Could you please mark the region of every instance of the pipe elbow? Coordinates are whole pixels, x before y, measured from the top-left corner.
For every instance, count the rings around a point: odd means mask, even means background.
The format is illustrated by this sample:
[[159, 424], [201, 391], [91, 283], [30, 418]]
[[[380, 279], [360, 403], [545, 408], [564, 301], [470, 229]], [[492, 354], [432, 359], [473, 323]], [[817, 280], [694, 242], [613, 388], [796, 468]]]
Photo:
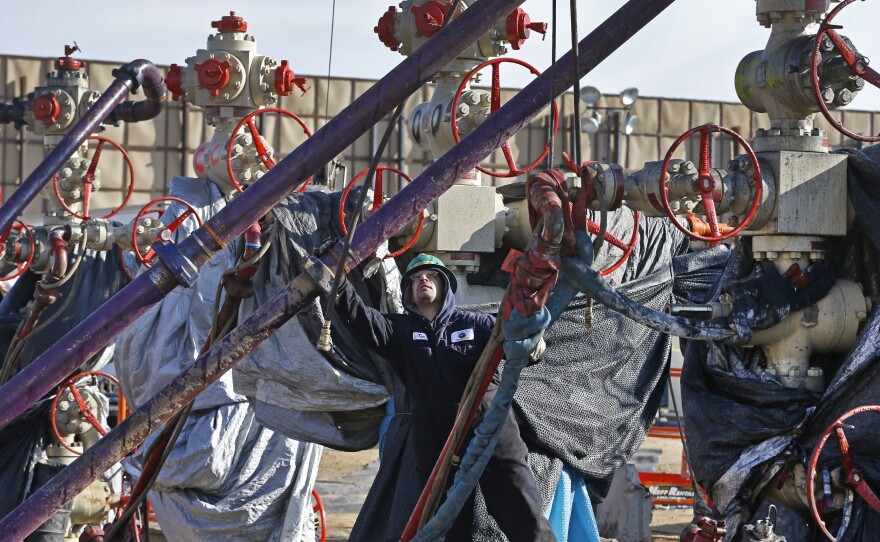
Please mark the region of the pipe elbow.
[[64, 276], [68, 266], [68, 254], [66, 238], [69, 238], [69, 232], [64, 228], [58, 228], [53, 230], [49, 235], [49, 243], [50, 247], [49, 254], [49, 269], [48, 274], [57, 280]]
[[106, 122], [115, 124], [119, 122], [139, 122], [153, 119], [161, 112], [163, 105], [167, 98], [167, 86], [160, 72], [156, 66], [147, 60], [140, 59], [129, 63], [113, 71], [113, 75], [118, 79], [127, 81], [132, 93], [137, 92], [138, 88], [143, 88], [145, 99], [138, 101], [127, 101], [116, 106]]

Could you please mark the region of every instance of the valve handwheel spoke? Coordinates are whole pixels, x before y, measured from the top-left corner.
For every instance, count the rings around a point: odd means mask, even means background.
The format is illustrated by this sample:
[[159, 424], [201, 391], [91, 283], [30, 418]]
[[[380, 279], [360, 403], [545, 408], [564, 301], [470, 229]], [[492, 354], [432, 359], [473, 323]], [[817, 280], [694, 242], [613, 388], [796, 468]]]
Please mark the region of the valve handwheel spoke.
[[[856, 466], [851, 457], [849, 443], [843, 429], [853, 427], [843, 422], [856, 415], [872, 411], [880, 414], [880, 406], [874, 405], [866, 405], [849, 410], [827, 427], [813, 450], [807, 465], [807, 478], [806, 497], [813, 517], [817, 524], [828, 539], [833, 542], [838, 539], [830, 533], [819, 512], [815, 496], [816, 487], [815, 482], [818, 460], [826, 443], [833, 434], [837, 437], [841, 456], [843, 473], [852, 488], [876, 513], [880, 514], [880, 500], [868, 484], [861, 469]], [[840, 537], [843, 533], [843, 528], [836, 536]]]
[[248, 129], [253, 137], [255, 146], [257, 150], [258, 156], [264, 165], [269, 169], [273, 168], [275, 164], [268, 152], [262, 138], [259, 133], [253, 119], [249, 119], [247, 123]]
[[83, 179], [83, 208], [82, 213], [78, 213], [71, 208], [63, 198], [60, 191], [58, 175], [53, 175], [53, 185], [55, 196], [64, 209], [73, 216], [82, 220], [88, 220], [93, 217], [89, 216], [94, 179], [105, 144], [109, 144], [114, 147], [122, 154], [123, 160], [128, 170], [129, 182], [125, 197], [120, 205], [102, 218], [107, 219], [116, 215], [126, 206], [133, 193], [135, 180], [133, 164], [128, 154], [121, 145], [108, 138], [101, 136], [90, 136], [87, 140], [97, 142], [97, 146], [91, 160], [87, 171]]
[[77, 381], [89, 376], [96, 378], [106, 378], [115, 384], [119, 394], [121, 391], [118, 379], [107, 373], [96, 371], [87, 371], [78, 374], [70, 378], [61, 385], [53, 400], [50, 411], [50, 422], [53, 433], [60, 445], [75, 455], [82, 455], [82, 452], [68, 445], [64, 440], [59, 431], [56, 418], [59, 401], [64, 390], [68, 389], [73, 397], [76, 404], [86, 421], [100, 433], [102, 437], [108, 433], [91, 410], [75, 385]]
[[[5, 251], [5, 244], [10, 232], [16, 229], [20, 238], [23, 234], [28, 240], [28, 255], [25, 262], [16, 262], [17, 273], [4, 277], [0, 277], [0, 282], [12, 280], [22, 275], [30, 266], [33, 260], [35, 253], [35, 240], [31, 229], [25, 224], [17, 220], [15, 222], [6, 233], [0, 237], [0, 241], [4, 246], [0, 247], [0, 255]], [[19, 256], [14, 254], [13, 257]], [[20, 240], [17, 242], [20, 244]]]
[[835, 30], [843, 27], [830, 24], [839, 11], [856, 0], [844, 0], [830, 12], [822, 23], [813, 43], [811, 54], [811, 68], [810, 75], [813, 94], [820, 111], [830, 125], [846, 136], [859, 141], [868, 142], [880, 142], [880, 133], [876, 136], [867, 136], [854, 133], [843, 126], [842, 122], [835, 119], [831, 114], [823, 98], [819, 79], [818, 66], [820, 54], [819, 50], [825, 36], [829, 38], [844, 60], [849, 67], [852, 74], [861, 78], [876, 87], [880, 88], [880, 74], [868, 66], [867, 58], [853, 50]]
[[705, 127], [700, 130], [700, 151], [698, 175], [698, 186], [707, 219], [710, 226], [712, 236], [716, 237], [720, 236], [718, 221], [714, 200], [715, 186], [715, 181], [711, 174], [710, 131]]
[[[276, 163], [269, 154], [265, 144], [253, 120], [258, 115], [272, 113], [291, 118], [299, 124], [307, 138], [312, 135], [305, 122], [296, 115], [282, 108], [263, 108], [251, 112], [238, 123], [233, 131], [226, 148], [226, 158], [227, 172], [232, 183], [239, 193], [244, 190], [235, 177], [232, 165], [232, 150], [238, 133], [245, 125], [253, 138], [258, 157], [265, 168], [270, 171]], [[303, 193], [311, 181], [309, 177], [299, 191]]]
[[[451, 120], [451, 129], [454, 140], [457, 144], [460, 140], [456, 116], [459, 101], [469, 82], [478, 72], [487, 67], [491, 66], [492, 71], [491, 78], [490, 100], [489, 115], [495, 113], [501, 106], [501, 88], [500, 65], [504, 63], [512, 63], [525, 67], [534, 75], [541, 75], [539, 71], [528, 63], [515, 59], [496, 58], [484, 62], [475, 68], [462, 80], [450, 105], [453, 116]], [[517, 166], [511, 150], [509, 141], [505, 141], [501, 146], [502, 153], [509, 170], [505, 172], [491, 170], [478, 165], [476, 169], [490, 176], [504, 178], [515, 177], [528, 172], [541, 163], [550, 150], [550, 142], [548, 139], [540, 156], [532, 162], [521, 168]], [[554, 124], [551, 138], [555, 136], [558, 130], [558, 109], [555, 100], [552, 105], [554, 112]]]
[[131, 241], [134, 254], [137, 260], [142, 264], [149, 267], [149, 262], [156, 253], [151, 247], [145, 254], [141, 254], [137, 240], [137, 227], [141, 219], [148, 213], [157, 213], [164, 214], [165, 209], [153, 208], [151, 207], [165, 201], [172, 202], [178, 202], [185, 206], [185, 211], [168, 225], [162, 228], [159, 234], [154, 241], [160, 240], [165, 232], [172, 233], [179, 228], [190, 215], [194, 216], [199, 226], [202, 226], [202, 221], [194, 207], [186, 201], [179, 198], [167, 196], [158, 198], [150, 202], [144, 207], [140, 211], [136, 216], [133, 223]]
[[[374, 212], [381, 207], [383, 200], [383, 172], [388, 171], [396, 174], [402, 178], [409, 184], [412, 180], [407, 174], [395, 168], [381, 165], [376, 168], [375, 177], [373, 201], [371, 207], [371, 212]], [[340, 200], [339, 211], [339, 225], [344, 235], [348, 235], [348, 229], [346, 223], [347, 216], [345, 212], [345, 207], [348, 196], [353, 186], [365, 176], [370, 171], [368, 169], [361, 172], [350, 181], [344, 190]], [[416, 230], [411, 239], [401, 248], [385, 256], [385, 258], [397, 257], [405, 252], [414, 246], [420, 236], [424, 223], [424, 215], [420, 214], [418, 220]]]
[[[659, 179], [659, 189], [660, 201], [668, 217], [676, 228], [692, 238], [710, 243], [715, 243], [738, 235], [749, 225], [757, 212], [762, 193], [762, 181], [759, 163], [756, 156], [747, 141], [734, 131], [718, 125], [704, 125], [692, 129], [682, 135], [672, 144], [665, 157]], [[746, 210], [746, 215], [735, 228], [722, 232], [719, 225], [715, 202], [720, 193], [717, 186], [718, 181], [712, 176], [710, 147], [711, 133], [724, 133], [738, 142], [744, 149], [752, 165], [752, 176], [754, 183], [754, 193], [751, 206]], [[669, 203], [667, 179], [670, 164], [675, 151], [684, 141], [697, 133], [700, 133], [700, 153], [698, 169], [697, 187], [710, 229], [710, 235], [703, 235], [689, 230], [679, 223]]]

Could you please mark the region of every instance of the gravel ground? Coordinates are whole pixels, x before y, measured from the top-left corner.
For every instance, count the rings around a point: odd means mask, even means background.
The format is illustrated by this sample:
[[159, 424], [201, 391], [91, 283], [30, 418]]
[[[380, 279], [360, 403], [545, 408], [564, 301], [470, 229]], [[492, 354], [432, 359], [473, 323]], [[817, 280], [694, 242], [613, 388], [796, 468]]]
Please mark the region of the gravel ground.
[[[326, 511], [328, 527], [328, 540], [336, 542], [346, 541], [373, 479], [378, 469], [378, 449], [374, 449], [352, 453], [341, 452], [325, 449], [322, 458], [316, 488], [322, 499]], [[681, 472], [681, 444], [678, 440], [668, 439], [648, 438], [637, 456], [651, 458], [659, 456], [658, 461], [652, 466], [656, 472]], [[678, 535], [689, 522], [693, 512], [689, 509], [654, 509], [651, 526], [654, 541], [669, 541], [678, 540]]]

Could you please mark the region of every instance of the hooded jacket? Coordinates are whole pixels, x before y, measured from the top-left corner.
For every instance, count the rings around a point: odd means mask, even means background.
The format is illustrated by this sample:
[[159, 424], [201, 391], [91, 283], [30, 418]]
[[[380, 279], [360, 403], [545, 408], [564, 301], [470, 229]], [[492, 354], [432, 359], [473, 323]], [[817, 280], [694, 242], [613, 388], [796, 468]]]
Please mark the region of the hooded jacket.
[[410, 287], [404, 288], [404, 314], [384, 314], [364, 304], [351, 285], [346, 282], [340, 291], [336, 304], [336, 311], [352, 332], [362, 343], [390, 361], [403, 382], [410, 397], [416, 441], [430, 448], [441, 447], [454, 422], [456, 412], [467, 382], [489, 339], [495, 322], [494, 316], [456, 309], [454, 295], [445, 276], [440, 272], [445, 288], [443, 306], [432, 322], [419, 313], [412, 301]]

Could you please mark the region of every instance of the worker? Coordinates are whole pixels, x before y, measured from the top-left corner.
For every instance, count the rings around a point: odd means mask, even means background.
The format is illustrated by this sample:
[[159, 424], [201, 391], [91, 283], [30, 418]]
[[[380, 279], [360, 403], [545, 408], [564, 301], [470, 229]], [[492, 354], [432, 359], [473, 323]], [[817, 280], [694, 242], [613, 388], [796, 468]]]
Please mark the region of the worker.
[[[437, 257], [420, 253], [408, 266], [402, 278], [405, 314], [384, 314], [365, 305], [352, 286], [345, 282], [341, 285], [336, 303], [337, 312], [358, 339], [389, 361], [403, 382], [412, 402], [412, 421], [417, 472], [422, 485], [426, 484], [454, 423], [457, 410], [469, 377], [490, 337], [495, 320], [494, 316], [459, 310], [455, 305], [454, 293], [457, 287], [455, 276]], [[550, 525], [543, 515], [541, 496], [534, 476], [527, 463], [527, 449], [521, 438], [513, 413], [509, 412], [493, 454], [480, 480], [480, 485], [488, 511], [511, 542], [555, 541]], [[473, 493], [445, 538], [454, 542], [472, 540]], [[456, 453], [463, 453], [470, 436]], [[494, 382], [486, 395], [492, 396]], [[479, 410], [484, 411], [488, 405], [484, 402]]]

